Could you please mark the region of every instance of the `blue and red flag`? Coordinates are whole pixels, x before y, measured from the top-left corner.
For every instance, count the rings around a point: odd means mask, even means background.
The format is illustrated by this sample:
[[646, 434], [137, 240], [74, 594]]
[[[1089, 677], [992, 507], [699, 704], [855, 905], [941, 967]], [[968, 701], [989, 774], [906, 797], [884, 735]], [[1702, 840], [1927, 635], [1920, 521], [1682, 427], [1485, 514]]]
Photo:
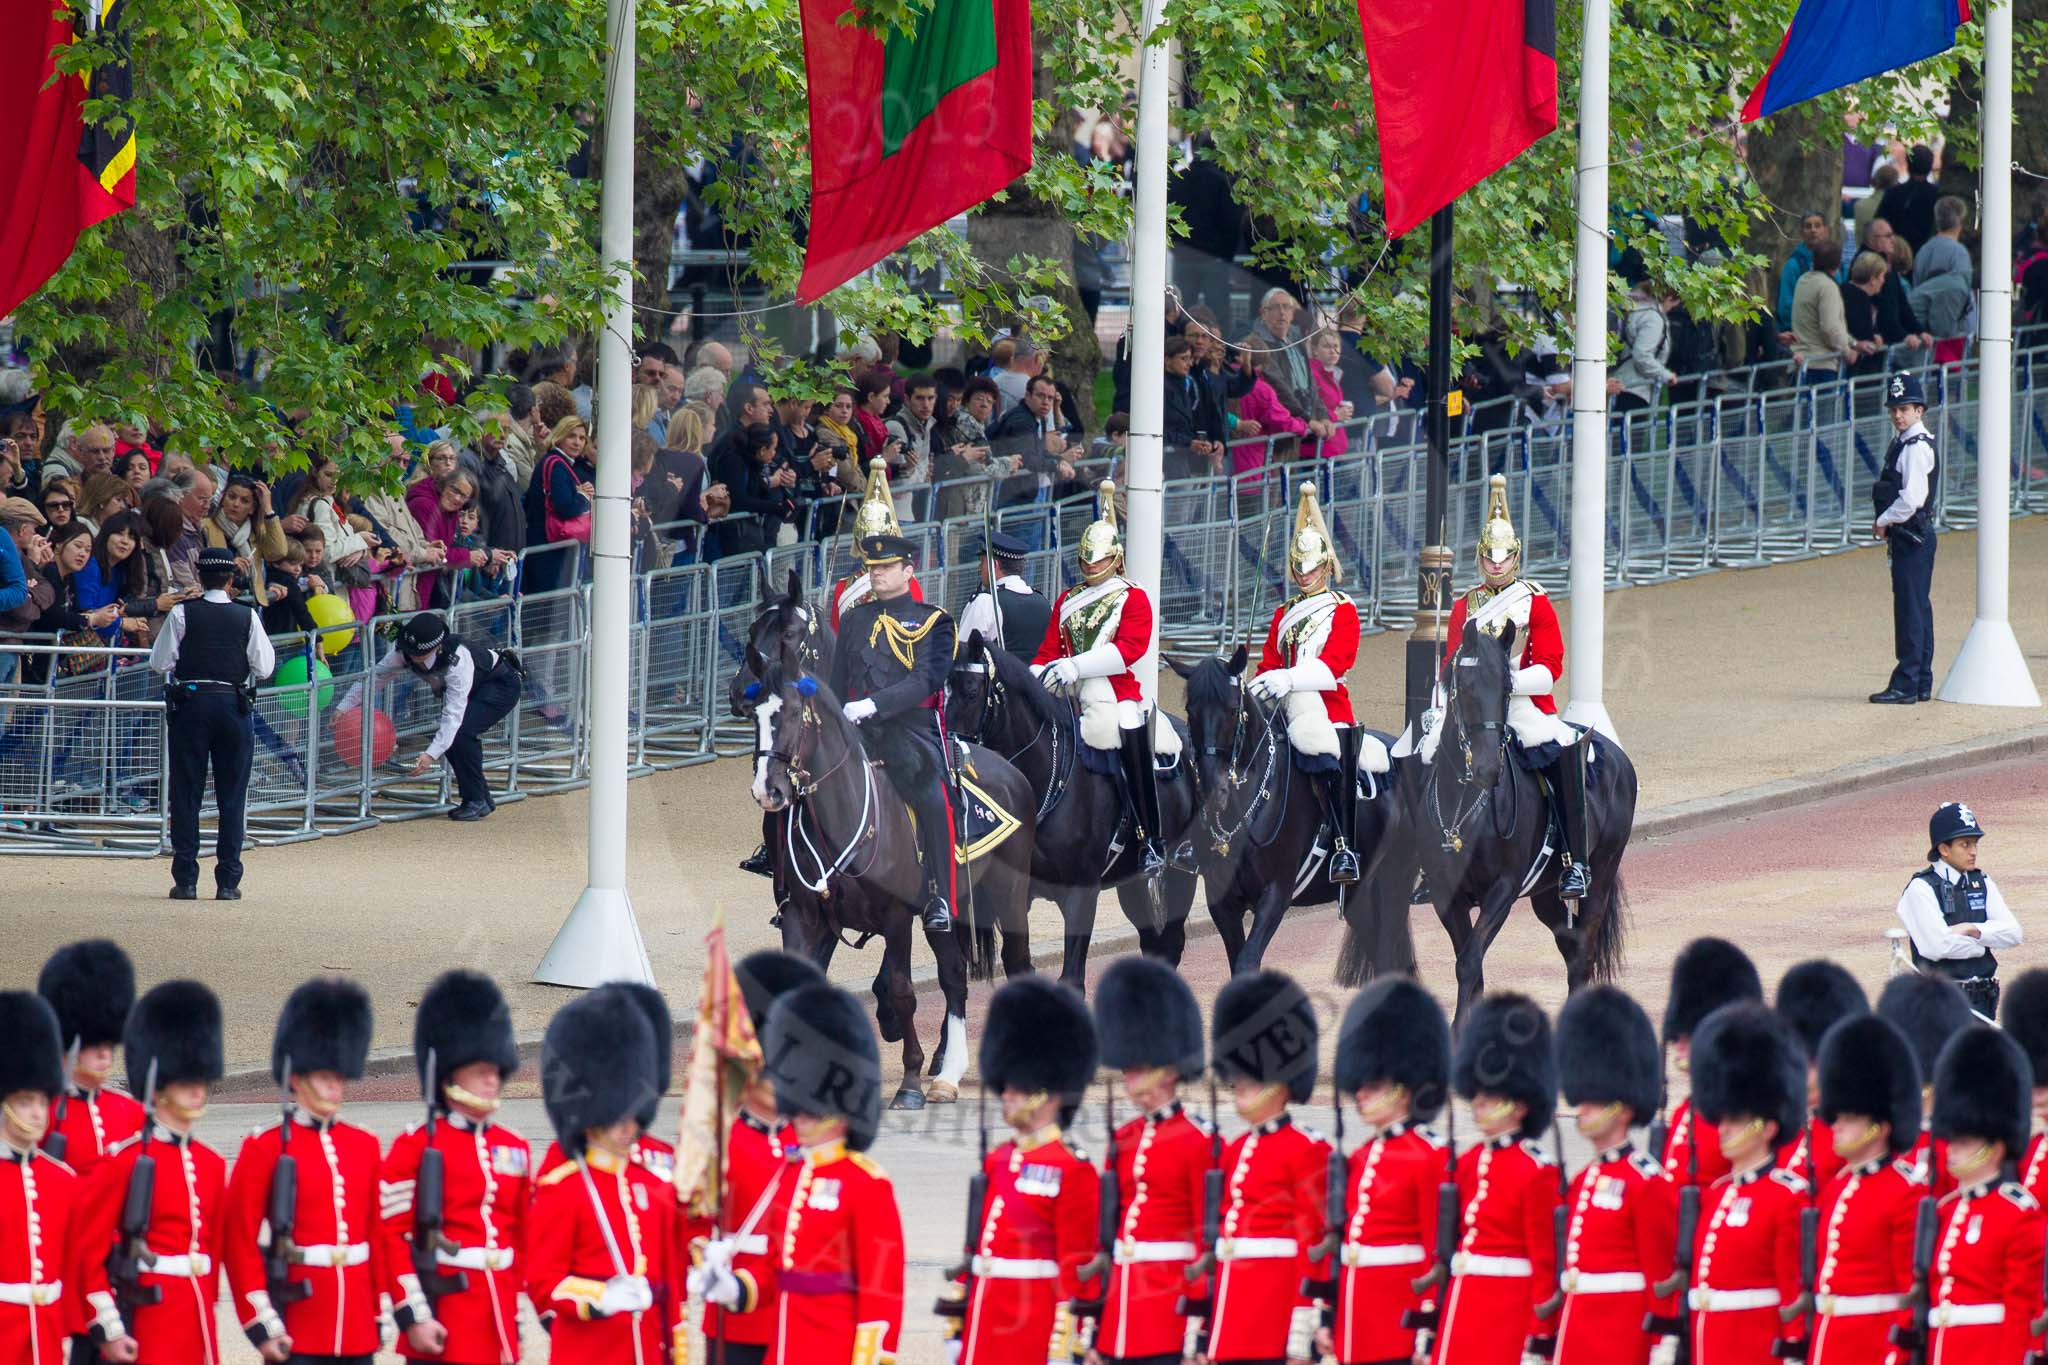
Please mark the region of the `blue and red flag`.
[[1808, 99], [1950, 50], [1954, 44], [1957, 27], [1971, 18], [1968, 0], [1888, 0], [1875, 6], [1859, 0], [1801, 0], [1777, 55], [1742, 110], [1742, 121], [1752, 121]]

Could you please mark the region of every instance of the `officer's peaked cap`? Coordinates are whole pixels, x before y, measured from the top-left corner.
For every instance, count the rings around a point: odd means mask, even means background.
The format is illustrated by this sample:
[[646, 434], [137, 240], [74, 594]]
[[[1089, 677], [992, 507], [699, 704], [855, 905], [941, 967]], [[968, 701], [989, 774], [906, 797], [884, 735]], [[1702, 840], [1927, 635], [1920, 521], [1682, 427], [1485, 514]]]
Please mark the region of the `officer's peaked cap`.
[[422, 612], [408, 619], [400, 630], [400, 647], [402, 652], [411, 656], [425, 655], [440, 646], [449, 633], [445, 620], [436, 612]]

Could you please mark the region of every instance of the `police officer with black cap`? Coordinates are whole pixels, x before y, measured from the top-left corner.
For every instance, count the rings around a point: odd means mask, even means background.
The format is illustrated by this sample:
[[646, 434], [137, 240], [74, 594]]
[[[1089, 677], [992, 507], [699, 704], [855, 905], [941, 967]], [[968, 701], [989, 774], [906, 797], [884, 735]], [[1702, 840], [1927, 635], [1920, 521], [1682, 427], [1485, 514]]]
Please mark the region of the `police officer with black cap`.
[[1019, 537], [1000, 531], [991, 531], [980, 548], [982, 590], [965, 605], [958, 618], [958, 634], [963, 641], [978, 629], [989, 646], [1004, 649], [1027, 666], [1033, 661], [1051, 618], [1052, 604], [1020, 575], [1030, 548]]
[[[451, 632], [439, 613], [423, 612], [407, 620], [401, 630], [397, 649], [382, 657], [374, 671], [379, 677], [407, 669], [424, 680], [442, 699], [441, 717], [433, 738], [409, 770], [412, 777], [423, 777], [438, 759], [445, 757], [454, 771], [460, 803], [448, 818], [465, 822], [483, 819], [496, 809], [484, 773], [482, 736], [520, 703], [524, 671], [513, 652], [468, 644]], [[337, 710], [349, 712], [361, 704], [362, 684], [358, 682], [344, 697]]]
[[1871, 492], [1877, 513], [1872, 534], [1888, 543], [1893, 594], [1896, 665], [1885, 689], [1869, 697], [1874, 704], [1908, 704], [1931, 699], [1932, 690], [1933, 620], [1930, 597], [1935, 552], [1934, 509], [1940, 467], [1933, 437], [1923, 423], [1927, 400], [1917, 375], [1903, 371], [1889, 376], [1886, 403], [1896, 433]]
[[204, 595], [173, 606], [152, 648], [151, 667], [167, 676], [166, 701], [170, 821], [173, 862], [172, 899], [189, 900], [197, 898], [199, 815], [210, 761], [218, 810], [215, 874], [218, 900], [239, 900], [247, 789], [253, 760], [255, 683], [274, 672], [275, 653], [255, 609], [231, 600], [228, 591], [236, 575], [235, 552], [226, 546], [201, 549], [196, 567]]
[[1999, 993], [1993, 949], [2017, 947], [2022, 941], [2022, 931], [1993, 881], [1977, 865], [1978, 842], [1984, 833], [1971, 807], [1959, 801], [1942, 805], [1930, 819], [1928, 865], [1913, 876], [1900, 896], [1896, 912], [1911, 937], [1914, 963], [1922, 972], [1946, 976], [1960, 986], [1973, 1009], [1988, 1018], [1996, 1018]]

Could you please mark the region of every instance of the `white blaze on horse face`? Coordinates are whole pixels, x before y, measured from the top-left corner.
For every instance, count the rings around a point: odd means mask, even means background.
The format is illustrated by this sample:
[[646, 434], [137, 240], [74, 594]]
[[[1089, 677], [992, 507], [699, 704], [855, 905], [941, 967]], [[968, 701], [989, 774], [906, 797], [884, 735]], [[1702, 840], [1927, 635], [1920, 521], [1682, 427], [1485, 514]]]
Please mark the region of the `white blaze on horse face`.
[[766, 809], [769, 797], [767, 782], [768, 763], [774, 736], [774, 719], [781, 708], [782, 702], [780, 695], [772, 695], [756, 705], [757, 737], [755, 771], [752, 789], [753, 798]]

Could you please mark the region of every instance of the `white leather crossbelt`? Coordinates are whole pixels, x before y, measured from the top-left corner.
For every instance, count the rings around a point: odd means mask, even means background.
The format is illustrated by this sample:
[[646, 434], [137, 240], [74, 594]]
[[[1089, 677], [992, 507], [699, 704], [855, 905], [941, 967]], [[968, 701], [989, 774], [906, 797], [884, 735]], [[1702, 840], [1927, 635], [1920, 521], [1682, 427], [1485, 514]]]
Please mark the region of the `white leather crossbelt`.
[[1577, 1294], [1610, 1294], [1644, 1291], [1647, 1287], [1646, 1277], [1639, 1272], [1623, 1271], [1619, 1272], [1568, 1272], [1563, 1279], [1563, 1287], [1567, 1292]]
[[1904, 1307], [1904, 1295], [1896, 1293], [1877, 1293], [1860, 1295], [1841, 1295], [1821, 1294], [1817, 1300], [1817, 1308], [1822, 1315], [1828, 1317], [1850, 1317], [1874, 1315], [1899, 1311]]
[[1526, 1258], [1466, 1253], [1459, 1253], [1453, 1260], [1452, 1270], [1454, 1275], [1509, 1278], [1533, 1275], [1533, 1263]]
[[1058, 1278], [1057, 1262], [1041, 1259], [1022, 1259], [976, 1256], [971, 1261], [971, 1274], [977, 1278], [999, 1280], [1037, 1280]]
[[1138, 1241], [1125, 1239], [1117, 1242], [1114, 1249], [1115, 1264], [1157, 1263], [1191, 1261], [1198, 1255], [1196, 1245], [1191, 1242]]
[[1718, 1290], [1699, 1288], [1690, 1291], [1689, 1304], [1695, 1312], [1719, 1312], [1752, 1310], [1778, 1306], [1781, 1302], [1780, 1292], [1775, 1289]]
[[752, 1255], [765, 1255], [768, 1251], [768, 1238], [762, 1232], [736, 1236], [732, 1239], [735, 1252], [739, 1254]]
[[1299, 1254], [1299, 1242], [1293, 1238], [1269, 1237], [1227, 1237], [1220, 1240], [1217, 1247], [1217, 1261], [1222, 1262], [1246, 1260], [1293, 1258]]
[[464, 1247], [454, 1251], [436, 1250], [436, 1263], [441, 1266], [466, 1270], [501, 1271], [511, 1268], [515, 1259], [515, 1249], [507, 1247]]
[[1972, 1304], [1949, 1304], [1936, 1305], [1929, 1313], [1929, 1324], [1936, 1328], [1999, 1324], [2005, 1322], [2006, 1310], [2004, 1303]]
[[335, 1268], [367, 1264], [370, 1247], [365, 1242], [345, 1245], [320, 1244], [295, 1246], [292, 1263], [306, 1266]]
[[1368, 1244], [1347, 1242], [1341, 1247], [1340, 1258], [1342, 1266], [1349, 1268], [1387, 1267], [1417, 1264], [1425, 1259], [1425, 1250], [1420, 1244]]
[[157, 1255], [144, 1269], [143, 1273], [184, 1278], [205, 1276], [211, 1272], [213, 1265], [210, 1255], [203, 1252], [186, 1255]]
[[43, 1283], [0, 1283], [0, 1303], [30, 1307], [47, 1307], [62, 1300], [64, 1287], [61, 1281]]

